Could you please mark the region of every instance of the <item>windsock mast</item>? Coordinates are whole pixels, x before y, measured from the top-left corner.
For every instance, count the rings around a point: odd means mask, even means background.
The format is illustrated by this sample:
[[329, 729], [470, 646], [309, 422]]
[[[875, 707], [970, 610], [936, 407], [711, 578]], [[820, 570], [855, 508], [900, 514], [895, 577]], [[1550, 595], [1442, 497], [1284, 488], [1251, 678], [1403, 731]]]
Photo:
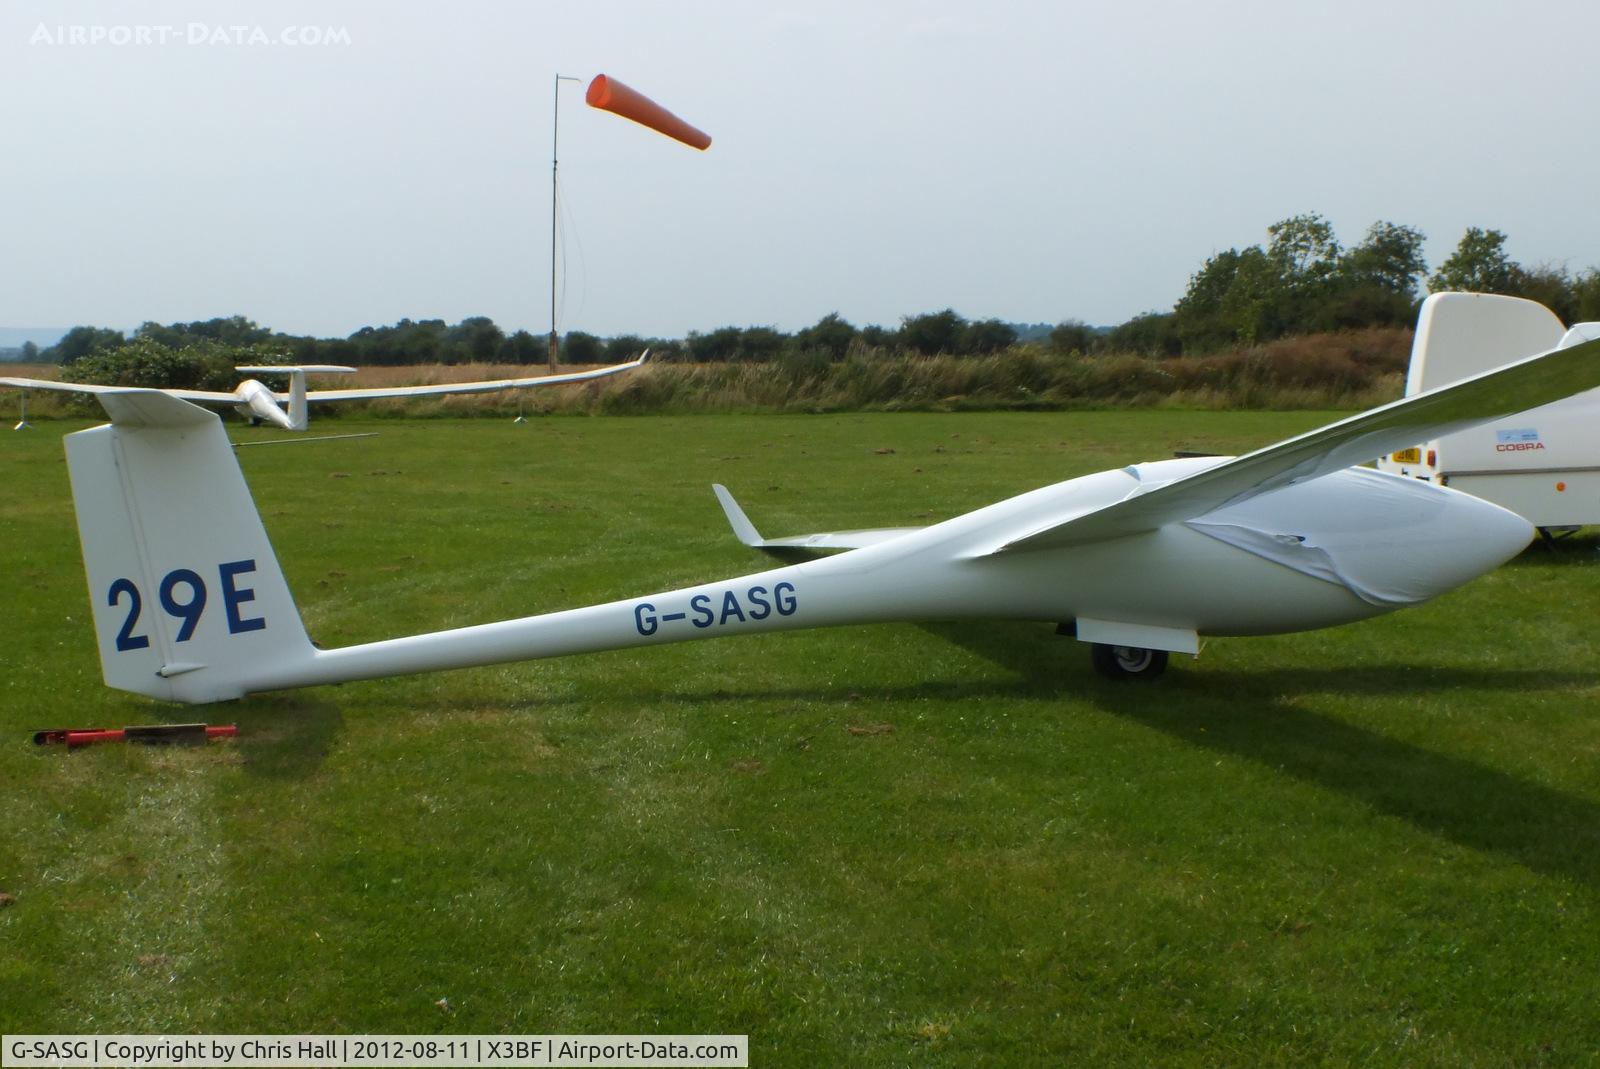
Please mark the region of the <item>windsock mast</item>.
[[[598, 74], [590, 83], [586, 92], [586, 101], [591, 107], [612, 112], [689, 146], [704, 151], [711, 143], [711, 137], [632, 88], [604, 74]], [[554, 112], [552, 129], [551, 268], [551, 325], [548, 344], [548, 365], [553, 372], [559, 362], [559, 338], [557, 320], [557, 239], [559, 220], [558, 193], [559, 124], [559, 98], [561, 83], [565, 81], [580, 82], [581, 78], [556, 74], [554, 84]]]

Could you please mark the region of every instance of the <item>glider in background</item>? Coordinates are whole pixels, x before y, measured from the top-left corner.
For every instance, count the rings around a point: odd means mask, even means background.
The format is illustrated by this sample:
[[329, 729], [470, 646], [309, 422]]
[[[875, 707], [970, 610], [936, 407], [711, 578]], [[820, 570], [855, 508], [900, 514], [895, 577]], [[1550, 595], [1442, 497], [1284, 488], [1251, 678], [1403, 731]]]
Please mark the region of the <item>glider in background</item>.
[[[288, 392], [275, 392], [256, 379], [247, 379], [229, 393], [181, 389], [155, 391], [180, 400], [210, 406], [232, 408], [245, 418], [271, 424], [293, 432], [307, 429], [310, 405], [324, 402], [491, 392], [555, 385], [599, 378], [637, 368], [648, 359], [648, 350], [634, 361], [583, 371], [531, 377], [413, 386], [322, 390], [307, 390], [307, 374], [352, 373], [357, 369], [340, 365], [240, 366], [235, 370], [249, 374], [287, 374], [290, 380]], [[107, 396], [126, 395], [130, 388], [25, 378], [0, 377], [0, 384], [28, 390], [34, 389]]]
[[1201, 635], [1249, 635], [1305, 630], [1350, 622], [1427, 600], [1500, 565], [1527, 545], [1534, 528], [1513, 512], [1446, 487], [1353, 466], [1385, 452], [1600, 385], [1600, 340], [1553, 351], [1383, 406], [1237, 458], [1191, 458], [1139, 464], [1057, 483], [928, 527], [835, 532], [775, 540], [763, 538], [724, 489], [717, 493], [738, 538], [752, 547], [834, 549], [845, 552], [732, 579], [535, 616], [328, 650], [311, 643], [218, 416], [167, 393], [132, 389], [97, 392], [112, 423], [66, 436], [65, 443], [104, 676], [111, 687], [172, 701], [204, 704], [250, 693], [720, 636], [883, 621], [1006, 618], [1048, 621], [1092, 645], [1095, 667], [1112, 676], [1156, 676], [1171, 652], [1198, 653]]

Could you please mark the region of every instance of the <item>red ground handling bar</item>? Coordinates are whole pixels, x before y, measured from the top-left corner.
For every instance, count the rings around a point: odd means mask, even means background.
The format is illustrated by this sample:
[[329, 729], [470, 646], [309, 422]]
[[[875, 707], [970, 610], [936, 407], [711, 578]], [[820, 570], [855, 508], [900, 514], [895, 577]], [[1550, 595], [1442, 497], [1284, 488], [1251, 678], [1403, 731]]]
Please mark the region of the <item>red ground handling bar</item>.
[[100, 742], [128, 742], [152, 745], [166, 744], [199, 743], [215, 738], [237, 736], [237, 725], [210, 725], [196, 723], [188, 724], [135, 726], [118, 729], [93, 728], [89, 729], [51, 729], [35, 732], [32, 741], [37, 745], [66, 745], [69, 749]]

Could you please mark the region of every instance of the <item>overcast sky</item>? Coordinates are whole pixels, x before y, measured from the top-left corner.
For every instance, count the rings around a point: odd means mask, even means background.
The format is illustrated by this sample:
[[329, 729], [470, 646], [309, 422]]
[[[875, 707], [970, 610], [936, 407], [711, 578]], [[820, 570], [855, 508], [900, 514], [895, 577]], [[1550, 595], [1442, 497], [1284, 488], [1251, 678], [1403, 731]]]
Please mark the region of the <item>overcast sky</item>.
[[581, 83], [564, 83], [560, 105], [565, 261], [561, 330], [672, 335], [730, 324], [798, 329], [835, 310], [859, 326], [950, 306], [970, 318], [1109, 324], [1174, 303], [1192, 272], [1214, 251], [1263, 241], [1267, 224], [1298, 212], [1322, 212], [1348, 246], [1379, 218], [1421, 228], [1436, 265], [1471, 225], [1505, 230], [1514, 259], [1583, 269], [1600, 263], [1600, 144], [1593, 116], [1600, 97], [1600, 4], [1572, 2], [1107, 3], [899, 2], [709, 3], [111, 2], [0, 2], [0, 128], [6, 137], [0, 167], [0, 326], [132, 325], [242, 314], [283, 331], [334, 335], [400, 319], [489, 315], [507, 329], [549, 330], [551, 95], [556, 72], [588, 79], [603, 72], [644, 92], [715, 138], [703, 154], [583, 104]]

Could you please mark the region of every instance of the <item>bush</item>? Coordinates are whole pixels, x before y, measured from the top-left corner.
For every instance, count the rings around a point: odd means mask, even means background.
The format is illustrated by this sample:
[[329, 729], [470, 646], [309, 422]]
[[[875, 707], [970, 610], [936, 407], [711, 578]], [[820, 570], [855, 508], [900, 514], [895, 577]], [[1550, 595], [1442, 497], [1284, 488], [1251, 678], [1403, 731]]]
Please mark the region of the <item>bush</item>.
[[264, 345], [232, 346], [208, 340], [195, 342], [180, 348], [173, 348], [148, 338], [140, 337], [118, 348], [95, 350], [63, 366], [61, 376], [64, 381], [106, 385], [217, 391], [230, 391], [241, 379], [236, 367], [240, 365], [286, 364], [290, 362], [288, 354], [278, 347]]

